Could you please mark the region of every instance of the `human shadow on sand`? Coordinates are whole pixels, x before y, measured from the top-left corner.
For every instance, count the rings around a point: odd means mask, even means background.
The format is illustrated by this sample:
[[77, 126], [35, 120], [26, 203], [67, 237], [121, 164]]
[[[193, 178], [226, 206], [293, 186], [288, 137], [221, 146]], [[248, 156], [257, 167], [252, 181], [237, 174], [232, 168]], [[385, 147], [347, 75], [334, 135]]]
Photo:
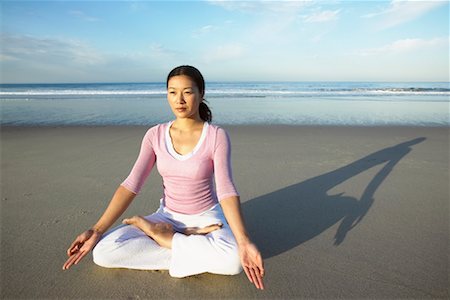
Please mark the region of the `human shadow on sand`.
[[[247, 201], [242, 205], [247, 225], [253, 240], [258, 246], [264, 258], [268, 258], [285, 252], [317, 236], [341, 220], [334, 239], [335, 246], [341, 244], [350, 230], [360, 222], [368, 212], [374, 202], [374, 193], [387, 177], [398, 162], [411, 151], [413, 145], [423, 142], [426, 138], [420, 137], [373, 153], [350, 164], [324, 174]], [[368, 184], [360, 199], [343, 195], [343, 193], [329, 196], [328, 191], [345, 181], [367, 170], [381, 164], [385, 164], [383, 168], [378, 172]]]

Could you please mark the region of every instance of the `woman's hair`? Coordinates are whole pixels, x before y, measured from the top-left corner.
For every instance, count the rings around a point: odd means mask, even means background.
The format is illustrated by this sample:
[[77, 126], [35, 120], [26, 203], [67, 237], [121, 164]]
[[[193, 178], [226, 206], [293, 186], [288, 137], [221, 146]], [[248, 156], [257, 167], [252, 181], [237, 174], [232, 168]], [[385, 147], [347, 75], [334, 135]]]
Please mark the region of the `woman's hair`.
[[180, 76], [182, 75], [187, 76], [194, 81], [200, 92], [202, 99], [202, 101], [199, 106], [199, 113], [202, 120], [210, 123], [212, 120], [212, 113], [211, 111], [205, 102], [204, 96], [205, 90], [205, 82], [203, 77], [199, 70], [192, 66], [187, 65], [183, 65], [173, 69], [168, 75], [166, 83], [166, 88], [168, 88], [168, 83], [170, 79], [175, 76]]

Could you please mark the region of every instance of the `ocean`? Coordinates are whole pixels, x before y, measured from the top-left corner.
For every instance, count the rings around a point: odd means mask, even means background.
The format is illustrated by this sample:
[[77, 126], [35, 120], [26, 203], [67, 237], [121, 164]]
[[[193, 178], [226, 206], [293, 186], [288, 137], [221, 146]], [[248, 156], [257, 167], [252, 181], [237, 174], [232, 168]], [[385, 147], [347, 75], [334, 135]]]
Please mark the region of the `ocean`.
[[[205, 97], [213, 113], [213, 124], [272, 124], [362, 126], [450, 126], [449, 112], [450, 98], [450, 82], [207, 82]], [[166, 97], [165, 83], [87, 83], [83, 84], [0, 84], [0, 104], [1, 114], [0, 125], [5, 126], [130, 125], [151, 125], [168, 121], [173, 119]]]

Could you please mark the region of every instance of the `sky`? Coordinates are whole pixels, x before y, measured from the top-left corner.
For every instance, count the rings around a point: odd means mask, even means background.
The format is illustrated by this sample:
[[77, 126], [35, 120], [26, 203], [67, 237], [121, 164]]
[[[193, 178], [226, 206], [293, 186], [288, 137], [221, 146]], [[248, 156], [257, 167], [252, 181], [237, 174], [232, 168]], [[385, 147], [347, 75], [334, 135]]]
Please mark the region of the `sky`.
[[163, 82], [171, 68], [186, 64], [197, 66], [208, 81], [449, 81], [449, 1], [233, 1], [0, 1], [1, 26], [0, 39], [0, 82], [6, 83], [135, 82]]

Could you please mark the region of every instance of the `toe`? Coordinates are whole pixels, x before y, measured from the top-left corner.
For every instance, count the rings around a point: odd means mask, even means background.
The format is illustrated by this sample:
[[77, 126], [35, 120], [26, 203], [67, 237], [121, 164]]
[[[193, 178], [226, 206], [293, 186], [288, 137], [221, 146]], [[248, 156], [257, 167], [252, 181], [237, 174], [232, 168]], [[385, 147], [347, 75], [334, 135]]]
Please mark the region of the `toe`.
[[138, 218], [139, 218], [138, 216], [134, 216], [132, 217], [123, 219], [122, 223], [130, 225], [135, 224], [138, 222]]

